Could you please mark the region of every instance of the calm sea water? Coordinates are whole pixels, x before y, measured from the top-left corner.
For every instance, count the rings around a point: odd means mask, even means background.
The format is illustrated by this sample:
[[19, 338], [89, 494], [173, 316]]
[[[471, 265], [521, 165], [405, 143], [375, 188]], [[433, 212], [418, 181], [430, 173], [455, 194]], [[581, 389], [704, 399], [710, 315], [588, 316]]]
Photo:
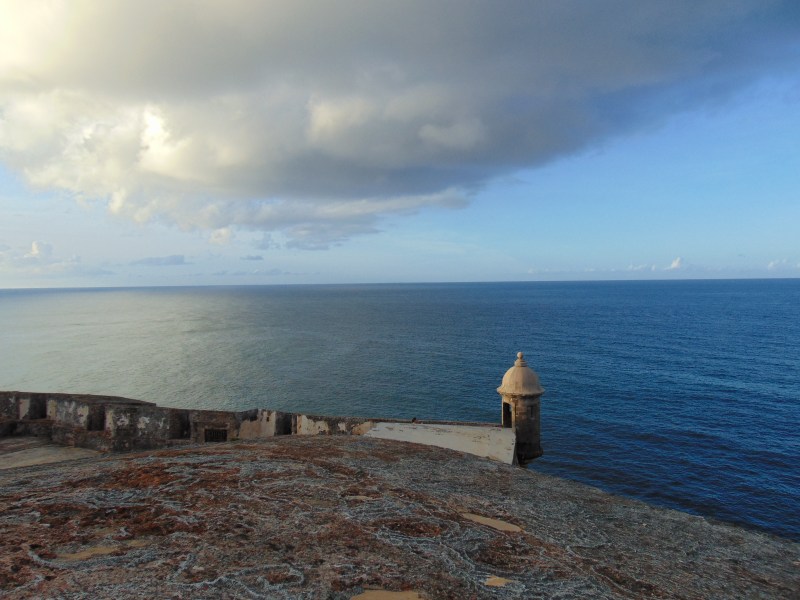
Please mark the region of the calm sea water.
[[0, 291], [0, 389], [122, 395], [170, 406], [233, 410], [260, 407], [325, 414], [459, 420], [499, 421], [500, 401], [495, 389], [521, 349], [546, 388], [542, 406], [543, 456], [531, 468], [585, 482], [619, 494], [800, 539], [800, 280], [714, 281], [318, 286]]

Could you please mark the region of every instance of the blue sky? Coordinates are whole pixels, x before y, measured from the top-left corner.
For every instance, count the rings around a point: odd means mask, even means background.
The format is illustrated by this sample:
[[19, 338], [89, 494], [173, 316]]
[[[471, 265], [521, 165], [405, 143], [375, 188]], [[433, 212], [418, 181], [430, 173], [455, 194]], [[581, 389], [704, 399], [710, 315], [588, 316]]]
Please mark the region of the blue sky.
[[[800, 22], [794, 3], [741, 1], [723, 15], [717, 3], [664, 3], [615, 2], [628, 19], [590, 13], [579, 3], [508, 4], [520, 13], [503, 16], [478, 3], [420, 33], [420, 19], [448, 4], [408, 2], [365, 15], [364, 4], [344, 2], [334, 17], [322, 14], [310, 22], [285, 4], [246, 3], [221, 16], [217, 4], [176, 2], [172, 14], [153, 7], [135, 13], [133, 4], [74, 3], [74, 23], [44, 50], [40, 44], [61, 20], [58, 5], [6, 2], [0, 42], [19, 50], [0, 62], [0, 287], [20, 287], [755, 277], [799, 277], [800, 273]], [[123, 51], [110, 44], [123, 32], [145, 34], [153, 30], [173, 32], [161, 49], [159, 38]], [[199, 60], [213, 36], [231, 36], [233, 49]], [[182, 10], [208, 19], [189, 32], [183, 27]], [[307, 35], [324, 50], [309, 51]], [[418, 41], [407, 45], [397, 31]]]

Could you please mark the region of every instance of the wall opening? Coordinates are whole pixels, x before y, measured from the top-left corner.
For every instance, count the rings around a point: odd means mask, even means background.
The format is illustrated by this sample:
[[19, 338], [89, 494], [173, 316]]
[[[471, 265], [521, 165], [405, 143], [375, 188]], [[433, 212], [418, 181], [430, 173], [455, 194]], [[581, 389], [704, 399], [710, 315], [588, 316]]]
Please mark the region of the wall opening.
[[276, 413], [275, 428], [275, 435], [288, 435], [292, 434], [292, 420], [293, 415], [290, 413]]
[[87, 421], [87, 431], [101, 431], [105, 430], [105, 420], [106, 414], [105, 405], [100, 404], [100, 405], [90, 405]]
[[228, 433], [227, 429], [210, 428], [206, 428], [204, 432], [204, 436], [205, 442], [226, 442]]
[[188, 411], [173, 410], [170, 415], [170, 431], [169, 433], [170, 439], [189, 439], [191, 435], [191, 429], [189, 415]]
[[32, 397], [29, 402], [28, 419], [32, 420], [45, 419], [47, 418], [47, 412], [46, 399], [43, 397]]
[[502, 427], [507, 428], [512, 428], [512, 414], [511, 405], [506, 402], [502, 402]]

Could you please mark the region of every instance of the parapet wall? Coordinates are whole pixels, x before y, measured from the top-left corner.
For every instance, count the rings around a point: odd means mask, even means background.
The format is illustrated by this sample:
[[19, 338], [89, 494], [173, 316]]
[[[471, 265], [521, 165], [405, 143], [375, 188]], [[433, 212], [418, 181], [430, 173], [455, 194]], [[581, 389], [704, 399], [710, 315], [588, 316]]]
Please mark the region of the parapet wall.
[[296, 415], [269, 410], [257, 409], [241, 412], [192, 410], [160, 407], [153, 403], [119, 397], [21, 392], [0, 392], [0, 435], [24, 434], [48, 435], [54, 442], [106, 451], [117, 451], [159, 448], [178, 444], [260, 438], [294, 433]]
[[47, 437], [57, 443], [106, 451], [146, 450], [186, 444], [258, 439], [284, 435], [364, 435], [388, 439], [396, 439], [457, 450], [510, 463], [514, 462], [516, 438], [512, 430], [487, 423], [419, 422], [403, 420], [316, 416], [263, 409], [254, 409], [238, 412], [179, 409], [160, 407], [153, 403], [119, 397], [53, 393], [36, 393], [0, 390], [0, 436], [15, 435], [33, 435]]

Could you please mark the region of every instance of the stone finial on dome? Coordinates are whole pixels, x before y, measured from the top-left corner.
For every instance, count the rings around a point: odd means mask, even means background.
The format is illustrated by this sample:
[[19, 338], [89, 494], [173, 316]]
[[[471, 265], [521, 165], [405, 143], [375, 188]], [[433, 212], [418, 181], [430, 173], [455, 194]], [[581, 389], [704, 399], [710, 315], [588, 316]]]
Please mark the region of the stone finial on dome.
[[537, 396], [543, 394], [545, 390], [540, 386], [538, 375], [527, 365], [522, 352], [518, 352], [516, 360], [514, 364], [505, 374], [502, 380], [501, 386], [497, 389], [498, 393], [525, 396]]

